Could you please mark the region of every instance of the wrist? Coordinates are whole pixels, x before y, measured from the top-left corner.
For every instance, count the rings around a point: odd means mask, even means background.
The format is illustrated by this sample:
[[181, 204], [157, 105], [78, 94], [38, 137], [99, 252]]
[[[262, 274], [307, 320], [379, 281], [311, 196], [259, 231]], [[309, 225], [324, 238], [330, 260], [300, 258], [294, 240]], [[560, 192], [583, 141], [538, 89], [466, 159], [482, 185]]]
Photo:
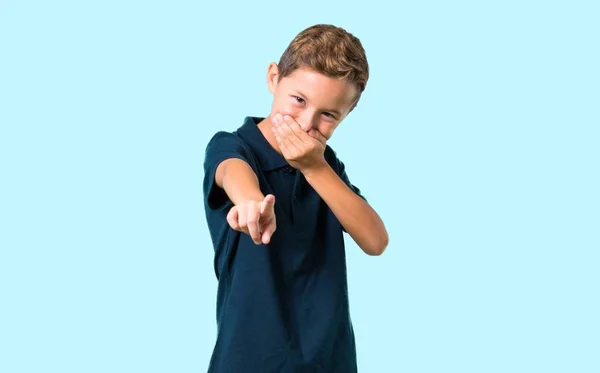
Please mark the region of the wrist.
[[232, 202], [233, 202], [235, 206], [246, 204], [252, 201], [255, 202], [261, 202], [266, 197], [260, 192], [255, 192], [257, 193], [247, 194], [243, 195], [232, 198]]
[[313, 164], [308, 167], [304, 168], [300, 170], [308, 181], [317, 177], [318, 177], [329, 170], [331, 170], [331, 168], [327, 162], [323, 159], [323, 161], [316, 163]]

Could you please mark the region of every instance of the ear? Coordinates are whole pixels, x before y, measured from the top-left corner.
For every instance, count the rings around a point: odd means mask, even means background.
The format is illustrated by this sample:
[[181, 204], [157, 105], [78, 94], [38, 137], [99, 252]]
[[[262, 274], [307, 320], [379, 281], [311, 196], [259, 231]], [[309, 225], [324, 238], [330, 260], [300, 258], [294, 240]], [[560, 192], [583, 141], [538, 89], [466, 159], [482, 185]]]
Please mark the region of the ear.
[[269, 64], [267, 74], [267, 85], [268, 89], [271, 94], [274, 94], [275, 91], [277, 86], [279, 71], [278, 72], [278, 67], [276, 63], [273, 62]]

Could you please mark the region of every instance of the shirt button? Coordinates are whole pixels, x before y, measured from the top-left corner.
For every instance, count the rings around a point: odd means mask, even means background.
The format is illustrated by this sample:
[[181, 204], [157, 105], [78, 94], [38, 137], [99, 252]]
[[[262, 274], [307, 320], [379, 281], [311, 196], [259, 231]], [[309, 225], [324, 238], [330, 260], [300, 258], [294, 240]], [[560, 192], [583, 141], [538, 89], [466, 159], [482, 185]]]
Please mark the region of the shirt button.
[[294, 168], [293, 168], [290, 166], [286, 166], [285, 171], [285, 172], [290, 174], [294, 172]]

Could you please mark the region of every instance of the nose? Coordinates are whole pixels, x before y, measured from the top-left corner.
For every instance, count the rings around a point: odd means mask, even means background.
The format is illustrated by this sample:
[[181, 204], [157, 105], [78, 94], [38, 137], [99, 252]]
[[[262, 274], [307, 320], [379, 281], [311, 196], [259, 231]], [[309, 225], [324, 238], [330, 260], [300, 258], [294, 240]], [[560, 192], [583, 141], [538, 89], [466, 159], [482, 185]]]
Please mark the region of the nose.
[[308, 131], [315, 126], [316, 118], [315, 119], [315, 114], [308, 110], [306, 110], [299, 116], [298, 120], [297, 120], [301, 127], [305, 132], [309, 132]]

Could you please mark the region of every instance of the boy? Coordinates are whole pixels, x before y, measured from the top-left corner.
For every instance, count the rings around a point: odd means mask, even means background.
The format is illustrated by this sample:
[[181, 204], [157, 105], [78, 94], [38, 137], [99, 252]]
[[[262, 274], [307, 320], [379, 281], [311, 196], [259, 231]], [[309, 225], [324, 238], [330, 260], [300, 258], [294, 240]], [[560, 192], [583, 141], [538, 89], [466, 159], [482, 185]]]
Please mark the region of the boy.
[[341, 28], [330, 25], [315, 25], [299, 33], [286, 49], [278, 64], [270, 63], [267, 73], [268, 90], [274, 95], [270, 116], [265, 118], [247, 117], [242, 126], [233, 132], [218, 131], [207, 145], [204, 166], [205, 176], [203, 188], [206, 217], [215, 251], [214, 267], [218, 281], [217, 312], [218, 334], [208, 372], [259, 373], [289, 373], [306, 372], [351, 373], [357, 371], [355, 343], [349, 311], [343, 232], [347, 232], [364, 252], [370, 255], [381, 255], [388, 243], [388, 234], [379, 216], [369, 205], [359, 189], [350, 182], [341, 161], [326, 143], [342, 120], [353, 110], [365, 88], [368, 77], [368, 63], [360, 40]]

